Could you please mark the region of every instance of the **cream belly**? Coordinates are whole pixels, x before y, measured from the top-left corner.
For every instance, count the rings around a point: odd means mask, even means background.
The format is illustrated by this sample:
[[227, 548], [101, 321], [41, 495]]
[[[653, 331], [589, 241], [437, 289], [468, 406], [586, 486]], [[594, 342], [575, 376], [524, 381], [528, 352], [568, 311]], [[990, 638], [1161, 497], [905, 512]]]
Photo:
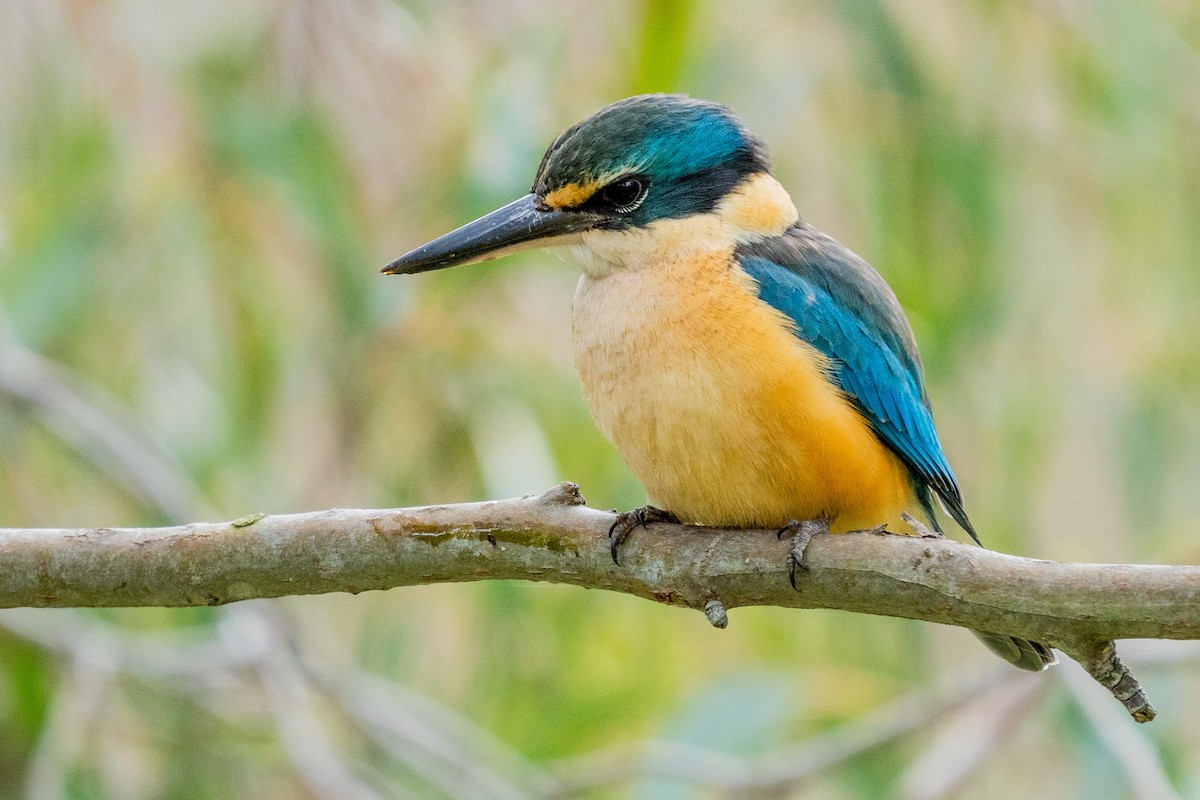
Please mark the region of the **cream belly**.
[[785, 317], [757, 299], [751, 279], [731, 264], [730, 249], [638, 268], [583, 275], [573, 305], [573, 345], [587, 405], [596, 422], [646, 488], [653, 502], [688, 522], [743, 527], [777, 527], [793, 520], [828, 516], [835, 531], [863, 528], [887, 522], [897, 529], [900, 512], [917, 510], [907, 468], [882, 444], [840, 392], [824, 378], [824, 357], [792, 334]]

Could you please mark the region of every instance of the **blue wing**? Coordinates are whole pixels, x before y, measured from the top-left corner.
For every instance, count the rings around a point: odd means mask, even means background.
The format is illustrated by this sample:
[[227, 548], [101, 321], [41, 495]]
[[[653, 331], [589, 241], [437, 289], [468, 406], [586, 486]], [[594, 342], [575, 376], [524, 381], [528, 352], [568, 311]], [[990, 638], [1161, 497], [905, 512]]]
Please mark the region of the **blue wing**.
[[948, 512], [975, 540], [979, 541], [965, 513], [957, 481], [943, 453], [925, 391], [921, 365], [910, 328], [893, 293], [880, 276], [860, 258], [829, 237], [801, 222], [782, 236], [744, 245], [735, 253], [742, 267], [757, 283], [760, 298], [795, 322], [796, 334], [830, 359], [833, 379], [866, 418], [877, 435], [903, 460], [914, 476], [919, 496], [935, 526], [928, 490], [936, 492]]

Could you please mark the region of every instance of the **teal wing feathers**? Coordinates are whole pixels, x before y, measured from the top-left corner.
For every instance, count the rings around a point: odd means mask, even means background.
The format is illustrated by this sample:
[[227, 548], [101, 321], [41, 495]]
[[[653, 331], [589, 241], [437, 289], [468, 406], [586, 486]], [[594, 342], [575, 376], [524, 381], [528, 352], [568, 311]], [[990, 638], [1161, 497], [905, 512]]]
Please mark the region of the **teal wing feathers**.
[[758, 283], [759, 298], [787, 316], [795, 325], [795, 334], [831, 359], [832, 378], [863, 415], [877, 435], [902, 459], [912, 473], [917, 493], [936, 528], [929, 491], [934, 491], [949, 514], [978, 542], [978, 538], [964, 510], [958, 483], [941, 448], [926, 393], [921, 365], [910, 328], [893, 293], [880, 276], [860, 258], [829, 237], [800, 222], [784, 235], [740, 246], [735, 255], [742, 268]]

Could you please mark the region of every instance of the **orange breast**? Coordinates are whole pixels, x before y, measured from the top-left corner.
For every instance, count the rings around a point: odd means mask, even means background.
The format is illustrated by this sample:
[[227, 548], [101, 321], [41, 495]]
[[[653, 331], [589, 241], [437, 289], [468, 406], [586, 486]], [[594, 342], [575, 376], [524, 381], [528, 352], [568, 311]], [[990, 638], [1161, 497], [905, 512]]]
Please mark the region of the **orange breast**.
[[824, 356], [797, 338], [785, 317], [758, 299], [751, 281], [732, 261], [731, 249], [581, 279], [573, 311], [573, 336], [576, 359], [590, 412], [655, 502], [689, 522], [744, 527], [778, 527], [791, 520], [828, 516], [835, 531], [864, 528], [887, 522], [898, 532], [907, 532], [898, 515], [918, 509], [905, 466], [875, 435], [846, 398], [827, 380]]

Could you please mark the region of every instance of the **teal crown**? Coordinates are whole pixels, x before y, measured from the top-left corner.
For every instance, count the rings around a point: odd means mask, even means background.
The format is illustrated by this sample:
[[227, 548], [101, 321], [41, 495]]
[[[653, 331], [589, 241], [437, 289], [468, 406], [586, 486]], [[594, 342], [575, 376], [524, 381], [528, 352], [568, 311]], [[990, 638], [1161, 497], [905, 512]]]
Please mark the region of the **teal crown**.
[[[750, 175], [770, 171], [765, 146], [752, 135], [728, 107], [712, 102], [691, 99], [682, 95], [651, 94], [632, 97], [609, 105], [560, 134], [550, 146], [541, 162], [532, 191], [542, 199], [566, 185], [614, 185], [624, 179], [632, 179], [643, 191], [636, 208], [606, 227], [634, 227], [665, 218], [677, 218], [710, 210]], [[607, 201], [604, 191], [587, 201], [597, 204]], [[633, 189], [627, 185], [622, 199], [633, 200]]]

